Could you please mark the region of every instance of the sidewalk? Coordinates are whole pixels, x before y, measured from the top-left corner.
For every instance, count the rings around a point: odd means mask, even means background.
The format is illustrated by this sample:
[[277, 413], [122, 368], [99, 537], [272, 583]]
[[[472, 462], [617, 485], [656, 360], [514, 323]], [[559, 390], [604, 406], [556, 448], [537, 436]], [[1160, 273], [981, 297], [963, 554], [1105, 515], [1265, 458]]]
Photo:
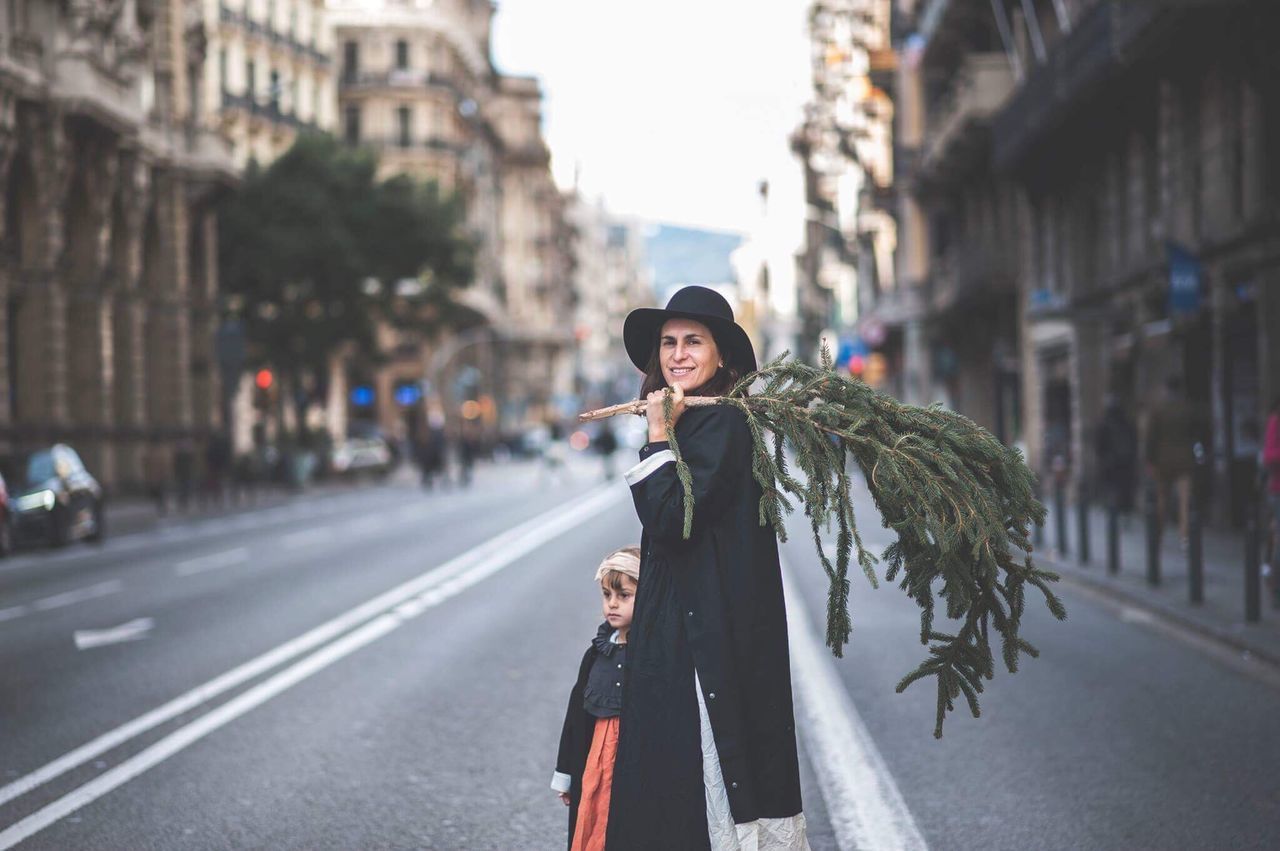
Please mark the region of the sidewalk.
[[153, 501], [142, 497], [127, 497], [108, 500], [106, 506], [106, 524], [108, 537], [167, 527], [195, 520], [254, 511], [301, 500], [311, 499], [384, 484], [405, 484], [417, 481], [417, 472], [409, 465], [401, 465], [380, 483], [359, 479], [338, 479], [314, 483], [298, 491], [275, 484], [262, 485], [250, 496], [243, 496], [234, 502], [227, 498], [211, 505], [206, 498], [193, 497], [186, 511], [178, 510], [174, 496], [170, 494], [167, 513], [160, 516]]
[[1181, 625], [1280, 667], [1280, 610], [1271, 607], [1271, 596], [1264, 582], [1262, 592], [1261, 619], [1255, 623], [1245, 623], [1244, 599], [1245, 561], [1243, 533], [1229, 534], [1206, 528], [1203, 534], [1204, 603], [1192, 604], [1189, 600], [1188, 554], [1178, 546], [1176, 523], [1167, 525], [1161, 555], [1161, 583], [1153, 588], [1146, 580], [1147, 560], [1144, 518], [1139, 512], [1130, 516], [1127, 528], [1122, 525], [1120, 533], [1119, 572], [1114, 576], [1107, 573], [1106, 513], [1099, 508], [1089, 511], [1090, 563], [1081, 565], [1078, 521], [1075, 506], [1067, 505], [1067, 554], [1057, 552], [1057, 528], [1051, 504], [1043, 532], [1043, 542], [1037, 547], [1036, 560], [1062, 575], [1064, 581], [1077, 581], [1109, 594], [1134, 607], [1150, 610]]

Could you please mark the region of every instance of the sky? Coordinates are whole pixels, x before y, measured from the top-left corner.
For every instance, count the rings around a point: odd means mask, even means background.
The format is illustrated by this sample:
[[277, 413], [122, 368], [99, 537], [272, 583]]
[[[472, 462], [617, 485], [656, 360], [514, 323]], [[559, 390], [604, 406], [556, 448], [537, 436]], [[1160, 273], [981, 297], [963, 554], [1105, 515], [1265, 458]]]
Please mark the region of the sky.
[[641, 3], [612, 0], [499, 0], [493, 31], [493, 59], [500, 72], [539, 76], [544, 90], [544, 133], [551, 148], [555, 178], [564, 189], [573, 186], [575, 170], [585, 197], [602, 197], [610, 212], [651, 220], [746, 233], [761, 224], [761, 203], [757, 188], [761, 179], [770, 180], [770, 219], [778, 217], [779, 207], [803, 204], [800, 166], [788, 148], [788, 135], [798, 125], [809, 85], [806, 0], [768, 0], [744, 3], [740, 0], [651, 0]]

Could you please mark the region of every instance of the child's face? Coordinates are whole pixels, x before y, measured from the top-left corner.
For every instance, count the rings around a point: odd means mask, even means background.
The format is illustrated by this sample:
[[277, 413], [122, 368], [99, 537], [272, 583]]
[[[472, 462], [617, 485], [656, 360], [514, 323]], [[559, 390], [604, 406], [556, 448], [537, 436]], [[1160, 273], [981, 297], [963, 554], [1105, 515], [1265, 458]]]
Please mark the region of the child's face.
[[601, 582], [601, 588], [603, 600], [603, 613], [610, 626], [617, 630], [625, 631], [631, 625], [636, 587], [636, 583], [627, 576], [620, 580], [620, 590], [616, 590], [608, 584], [607, 580]]

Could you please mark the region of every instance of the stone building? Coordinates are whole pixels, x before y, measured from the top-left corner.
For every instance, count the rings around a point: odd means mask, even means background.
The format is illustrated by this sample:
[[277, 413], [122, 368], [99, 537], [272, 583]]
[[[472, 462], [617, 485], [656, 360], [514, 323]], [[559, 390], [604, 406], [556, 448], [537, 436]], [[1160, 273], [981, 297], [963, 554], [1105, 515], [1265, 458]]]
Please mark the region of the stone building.
[[1114, 2], [1107, 0], [898, 0], [895, 27], [897, 81], [898, 288], [915, 294], [915, 306], [900, 321], [924, 343], [902, 363], [923, 376], [927, 391], [1026, 449], [1033, 468], [1064, 471], [1078, 489], [1093, 480], [1092, 434], [1108, 396], [1122, 401], [1140, 424], [1168, 378], [1178, 378], [1202, 420], [1201, 435], [1216, 520], [1238, 519], [1266, 401], [1280, 393], [1280, 232], [1276, 225], [1280, 202], [1280, 73], [1271, 48], [1280, 32], [1280, 7], [1268, 2]]
[[[372, 416], [384, 430], [400, 435], [412, 430], [428, 404], [439, 404], [450, 418], [456, 416], [460, 394], [481, 399], [489, 426], [511, 428], [527, 419], [543, 418], [545, 404], [572, 391], [572, 233], [568, 230], [562, 201], [549, 172], [549, 153], [541, 135], [541, 92], [536, 80], [505, 76], [494, 70], [489, 49], [493, 4], [484, 0], [328, 0], [339, 66], [339, 133], [347, 142], [377, 148], [383, 175], [403, 173], [434, 181], [465, 202], [469, 230], [479, 247], [475, 280], [460, 297], [474, 313], [475, 326], [436, 341], [388, 330], [382, 345], [394, 356], [369, 379], [377, 386], [369, 410], [351, 412], [355, 417]], [[404, 404], [414, 393], [396, 395], [397, 387], [426, 386], [429, 392], [422, 400]]]
[[193, 95], [205, 70], [207, 36], [199, 4], [191, 0], [56, 3], [14, 0], [0, 6], [0, 225], [0, 452], [9, 459], [34, 446], [65, 439], [81, 452], [92, 472], [109, 486], [129, 487], [142, 479], [142, 451], [150, 440], [168, 446], [203, 435], [218, 425], [218, 391], [212, 344], [216, 320], [216, 227], [211, 205], [219, 188], [235, 178], [229, 149], [202, 127]]
[[874, 72], [889, 47], [890, 0], [816, 0], [810, 6], [810, 34], [814, 93], [806, 108], [805, 120], [792, 136], [792, 148], [803, 164], [806, 208], [805, 243], [797, 259], [797, 296], [800, 327], [797, 348], [799, 356], [813, 359], [823, 335], [833, 351], [853, 345], [860, 331], [860, 309], [874, 303], [861, 293], [893, 289], [894, 273], [892, 262], [896, 223], [884, 204], [893, 178], [892, 135], [893, 101]]
[[201, 0], [208, 39], [207, 57], [197, 93], [211, 126], [230, 142], [237, 166], [242, 168], [252, 159], [265, 166], [289, 148], [300, 129], [334, 130], [337, 106], [331, 29], [326, 19], [325, 0]]

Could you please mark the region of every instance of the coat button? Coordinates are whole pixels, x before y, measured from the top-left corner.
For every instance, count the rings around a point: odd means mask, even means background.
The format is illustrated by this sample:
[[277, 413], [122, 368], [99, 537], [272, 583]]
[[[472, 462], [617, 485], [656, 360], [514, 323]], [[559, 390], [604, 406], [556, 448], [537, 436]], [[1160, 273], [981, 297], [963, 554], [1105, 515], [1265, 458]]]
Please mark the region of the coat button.
[[623, 667], [623, 666], [620, 662], [617, 666], [618, 669], [622, 669]]
[[688, 611], [687, 614], [688, 617], [692, 617], [694, 616], [694, 612], [692, 611]]
[[738, 787], [738, 783], [736, 782], [731, 782], [730, 786], [731, 786], [732, 789], [737, 789]]
[[712, 692], [708, 694], [708, 698], [713, 701], [716, 697], [716, 693]]
[[620, 682], [616, 682], [615, 684], [617, 687], [621, 687], [621, 683]]

